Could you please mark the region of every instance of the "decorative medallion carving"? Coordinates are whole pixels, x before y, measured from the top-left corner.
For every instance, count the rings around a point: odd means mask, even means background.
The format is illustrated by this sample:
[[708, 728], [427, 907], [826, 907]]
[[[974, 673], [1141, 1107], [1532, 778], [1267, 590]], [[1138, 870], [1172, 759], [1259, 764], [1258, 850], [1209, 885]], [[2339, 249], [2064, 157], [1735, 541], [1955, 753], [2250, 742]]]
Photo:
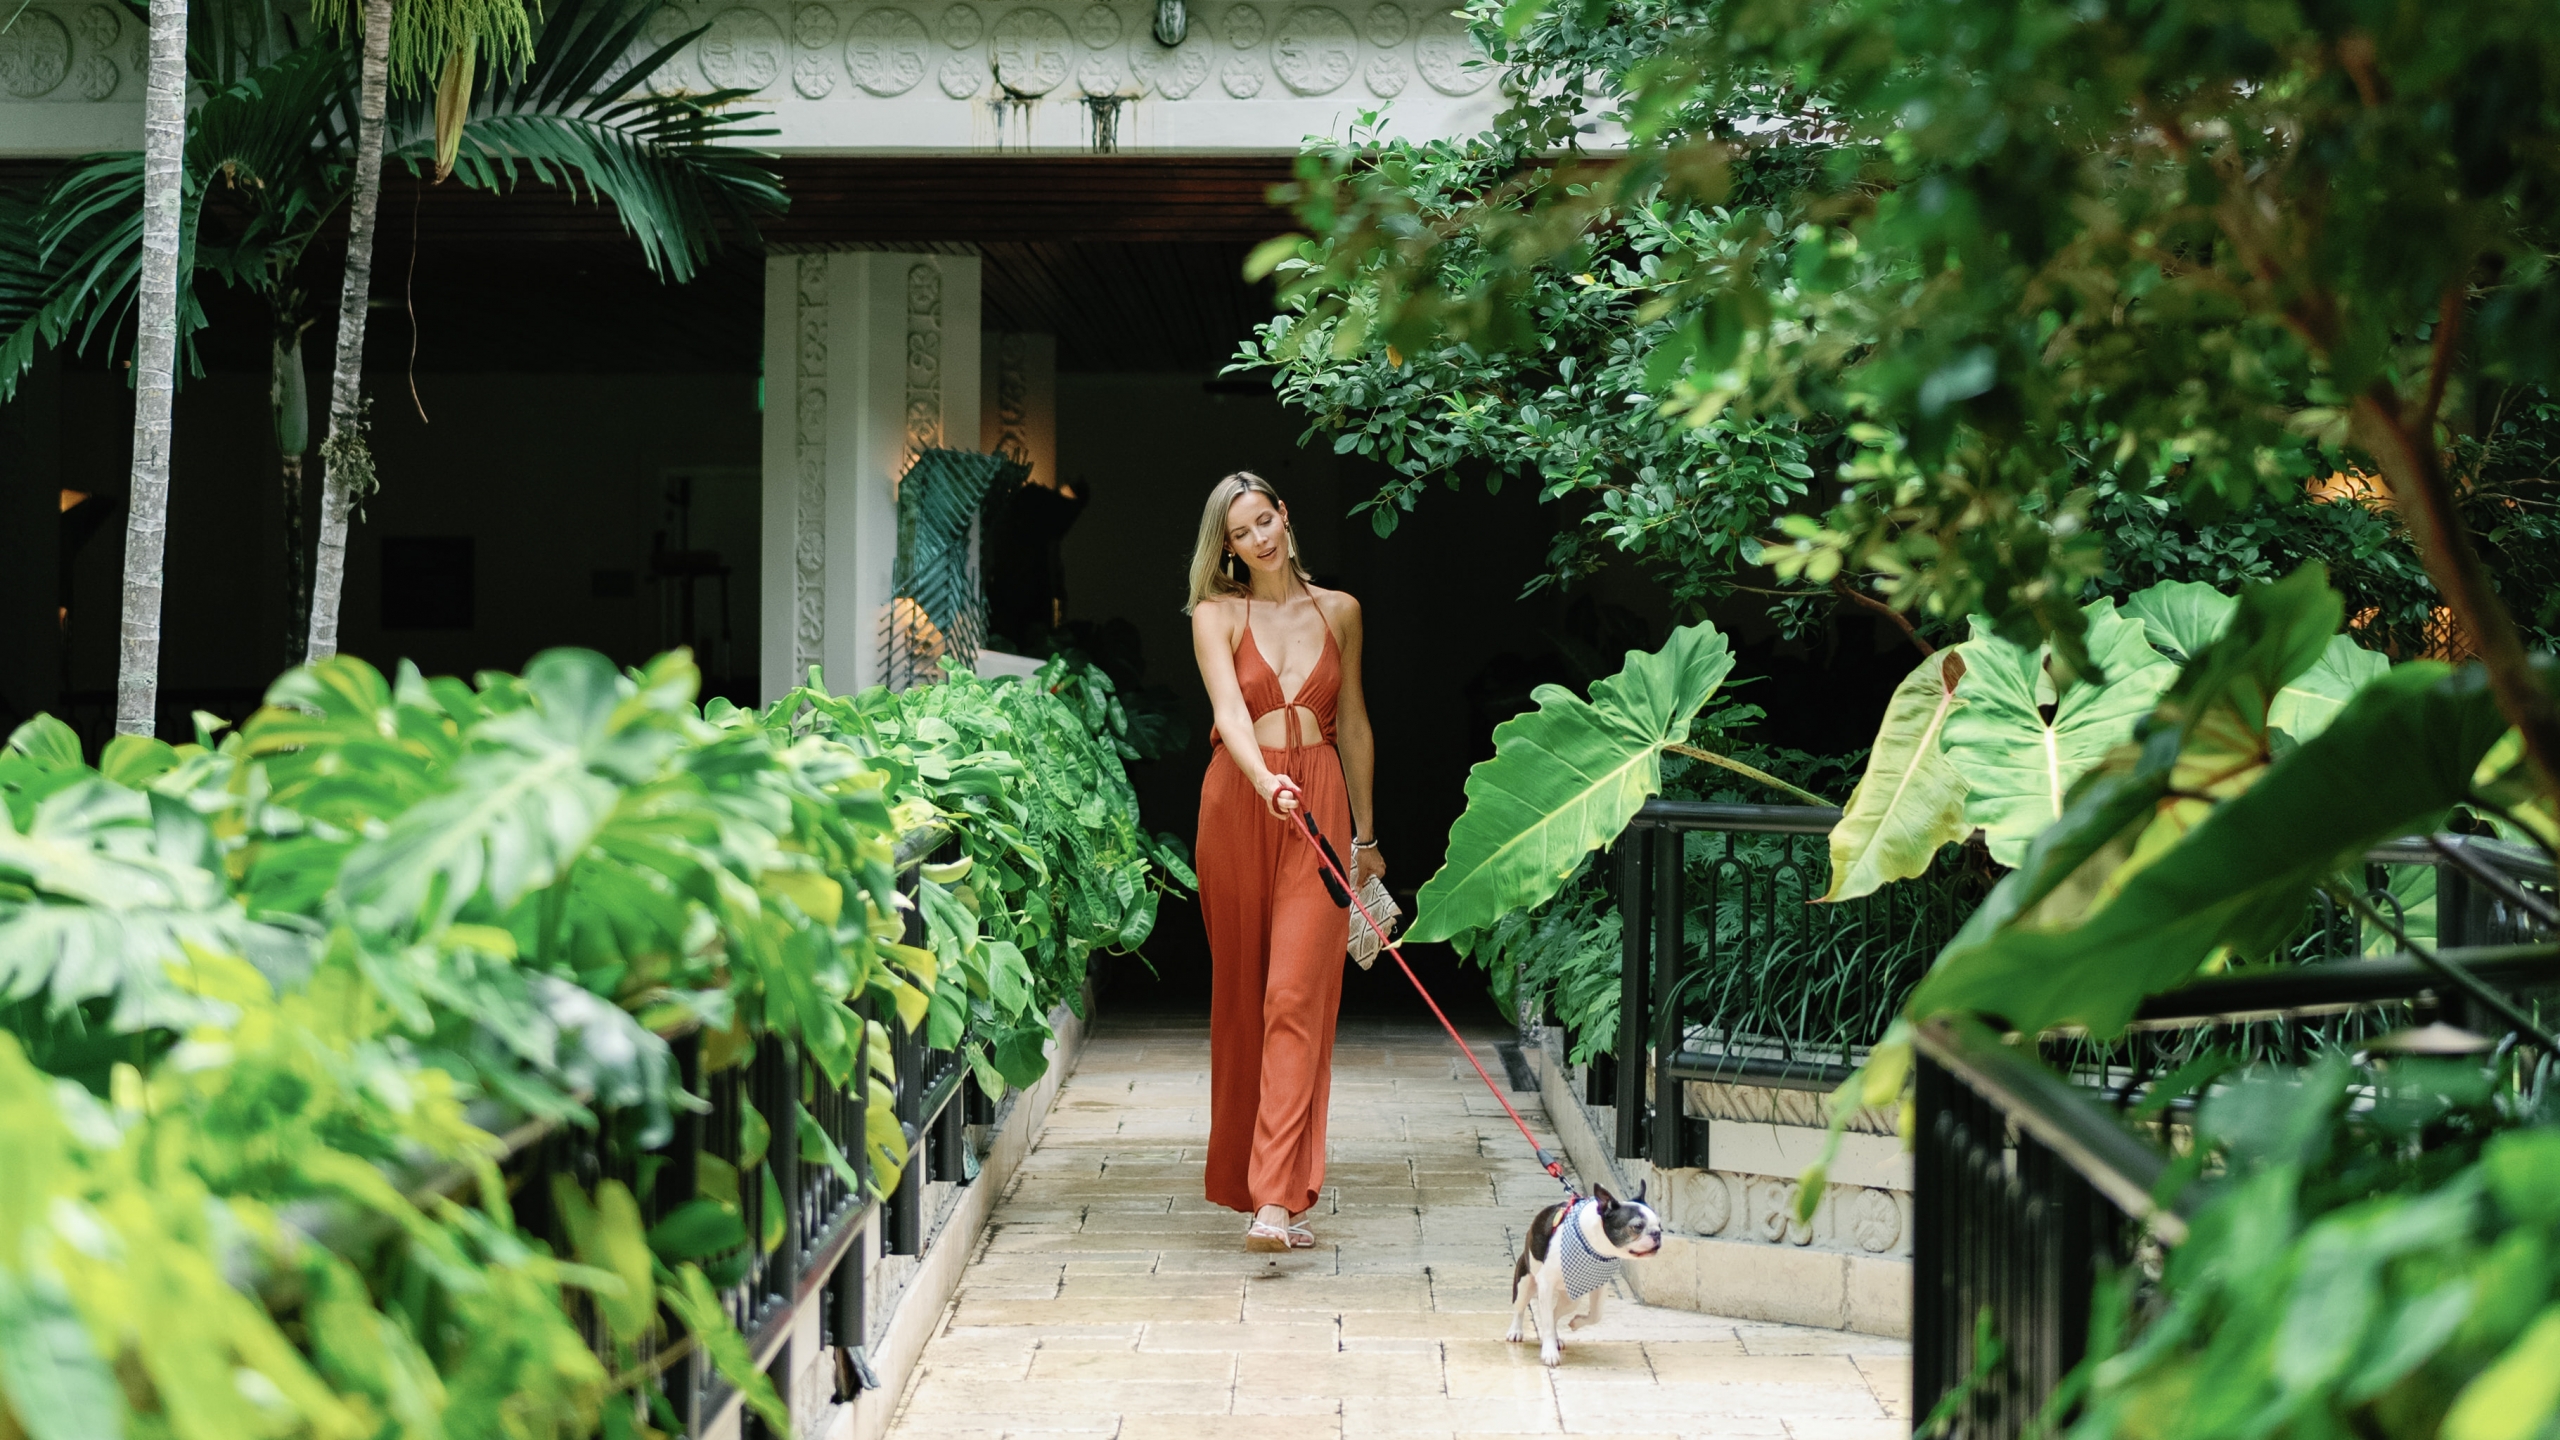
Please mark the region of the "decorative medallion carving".
[[796, 677], [822, 660], [825, 623], [825, 446], [827, 426], [828, 256], [813, 253], [797, 259], [795, 427], [794, 600], [793, 663]]
[[[639, 40], [625, 58], [624, 65], [634, 63], [672, 43], [699, 25], [700, 21], [694, 13], [681, 5], [667, 4], [654, 13], [644, 26]], [[688, 71], [686, 55], [680, 54], [658, 69], [647, 83], [653, 92], [663, 95], [673, 94], [692, 88], [692, 76]]]
[[761, 91], [781, 77], [786, 67], [786, 44], [779, 24], [769, 14], [742, 7], [732, 7], [714, 17], [696, 47], [703, 73], [713, 87]]
[[1276, 73], [1291, 90], [1304, 95], [1323, 95], [1341, 87], [1354, 74], [1358, 38], [1349, 18], [1340, 11], [1326, 6], [1300, 6], [1287, 13], [1274, 35], [1273, 62]]
[[1062, 83], [1069, 73], [1071, 39], [1066, 24], [1052, 12], [1037, 7], [1014, 10], [998, 21], [994, 29], [994, 72], [999, 83], [1011, 93], [1026, 96], [1044, 95]]
[[1075, 26], [1075, 33], [1078, 40], [1088, 48], [1101, 49], [1116, 43], [1121, 38], [1122, 24], [1121, 17], [1110, 4], [1094, 3], [1086, 6], [1078, 15]]
[[1483, 88], [1493, 77], [1493, 65], [1483, 62], [1483, 54], [1463, 23], [1451, 15], [1436, 14], [1424, 19], [1416, 46], [1417, 67], [1425, 80], [1436, 90], [1452, 96], [1470, 95]]
[[907, 425], [906, 462], [911, 465], [923, 449], [942, 444], [941, 308], [942, 280], [936, 264], [922, 260], [911, 267], [906, 280], [907, 318], [905, 378]]
[[1767, 1176], [1754, 1176], [1746, 1182], [1746, 1230], [1751, 1237], [1769, 1243], [1789, 1242], [1800, 1245], [1808, 1244], [1812, 1237], [1810, 1227], [1795, 1219], [1794, 1209], [1797, 1187], [1795, 1182]]
[[74, 69], [71, 79], [74, 87], [83, 98], [92, 101], [104, 101], [112, 96], [120, 84], [121, 74], [114, 62], [103, 55], [93, 53], [83, 57]]
[[91, 4], [80, 11], [74, 22], [77, 37], [86, 48], [102, 52], [110, 49], [121, 35], [122, 19], [114, 7], [104, 4]]
[[824, 52], [834, 44], [838, 31], [837, 15], [825, 5], [807, 4], [797, 7], [793, 14], [792, 34], [796, 49], [792, 59], [792, 78], [794, 90], [805, 99], [824, 99], [834, 91], [837, 81], [837, 71], [831, 57]]
[[1212, 69], [1212, 54], [1208, 43], [1195, 25], [1194, 34], [1178, 47], [1142, 46], [1131, 57], [1138, 80], [1164, 99], [1178, 100], [1185, 98], [1207, 81]]
[[1680, 1197], [1679, 1221], [1681, 1228], [1703, 1235], [1721, 1235], [1732, 1224], [1734, 1207], [1731, 1188], [1723, 1175], [1710, 1171], [1699, 1171], [1686, 1178]]
[[1401, 6], [1390, 3], [1380, 3], [1371, 6], [1365, 14], [1365, 32], [1371, 44], [1381, 47], [1392, 47], [1402, 44], [1411, 32], [1410, 18]]
[[1845, 1206], [1848, 1229], [1862, 1249], [1871, 1253], [1882, 1253], [1892, 1250], [1901, 1238], [1902, 1222], [1900, 1208], [1891, 1195], [1881, 1190], [1862, 1188], [1849, 1192]]
[[70, 31], [52, 12], [21, 8], [15, 24], [0, 30], [0, 92], [19, 99], [37, 99], [58, 88], [69, 74], [73, 49]]
[[1252, 49], [1263, 43], [1267, 33], [1266, 19], [1260, 10], [1253, 4], [1236, 4], [1229, 6], [1224, 15], [1224, 26], [1230, 46], [1240, 50]]
[[986, 63], [979, 56], [969, 53], [955, 53], [945, 58], [938, 72], [937, 81], [943, 92], [952, 99], [965, 99], [975, 94], [982, 84], [986, 71]]
[[886, 97], [902, 94], [920, 82], [926, 72], [927, 31], [921, 20], [907, 10], [883, 7], [866, 11], [853, 22], [845, 50], [846, 67], [857, 85], [870, 94]]
[[1393, 97], [1401, 93], [1408, 85], [1412, 76], [1411, 66], [1400, 53], [1391, 51], [1371, 56], [1363, 71], [1370, 92], [1380, 97]]
[[984, 37], [985, 29], [983, 18], [978, 10], [967, 4], [952, 4], [944, 10], [939, 18], [938, 31], [943, 43], [956, 49], [965, 49], [975, 45]]
[[1221, 69], [1221, 84], [1228, 94], [1237, 99], [1249, 99], [1261, 92], [1264, 82], [1263, 68], [1250, 57], [1231, 57]]
[[1118, 53], [1105, 51], [1089, 54], [1078, 64], [1076, 75], [1078, 87], [1082, 93], [1091, 96], [1116, 96], [1126, 93], [1130, 82], [1126, 67]]

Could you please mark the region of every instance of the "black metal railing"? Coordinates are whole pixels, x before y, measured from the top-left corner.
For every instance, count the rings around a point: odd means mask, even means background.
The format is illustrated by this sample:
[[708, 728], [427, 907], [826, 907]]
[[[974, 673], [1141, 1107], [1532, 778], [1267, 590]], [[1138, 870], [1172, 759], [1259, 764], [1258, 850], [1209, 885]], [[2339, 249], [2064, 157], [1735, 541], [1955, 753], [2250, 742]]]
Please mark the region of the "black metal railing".
[[[1830, 886], [1828, 836], [1841, 812], [1823, 807], [1714, 804], [1654, 799], [1640, 809], [1612, 853], [1622, 948], [1616, 1056], [1592, 1067], [1590, 1103], [1615, 1105], [1615, 1152], [1669, 1168], [1700, 1163], [1704, 1127], [1684, 1116], [1682, 1085], [1700, 1081], [1829, 1092], [1861, 1065], [1920, 979], [1999, 874], [1978, 847], [1947, 846], [1927, 874], [1838, 905], [1813, 904]], [[2460, 948], [2520, 943], [2560, 929], [2551, 871], [2534, 852], [2475, 836], [2445, 835], [2390, 842], [2367, 855], [2361, 900], [2403, 934], [2324, 894], [2313, 903], [2285, 950], [2302, 963], [2399, 951], [2402, 938]], [[2293, 1060], [2401, 1025], [2402, 1010], [2359, 1006], [2351, 1014], [2323, 1017], [2269, 1016], [2210, 1042], [2265, 1060]], [[2190, 1030], [2160, 1029], [2062, 1058], [2068, 1067], [2127, 1079], [2168, 1072], [2207, 1040]]]
[[[2531, 1035], [2511, 1021], [2482, 1026], [2479, 1017], [2515, 1015], [2517, 996], [2560, 994], [2560, 948], [2538, 915], [2551, 890], [2550, 871], [2519, 874], [2513, 853], [2471, 848], [2504, 885], [2494, 885], [2466, 866], [2461, 881], [2491, 892], [2500, 914], [2470, 911], [2460, 924], [2536, 930], [2532, 942], [2333, 961], [2211, 977], [2145, 1001], [2125, 1042], [2100, 1049], [2068, 1035], [2017, 1043], [1968, 1018], [1935, 1017], [1917, 1030], [1913, 1343], [1915, 1415], [1939, 1415], [1947, 1434], [1994, 1440], [2026, 1434], [2084, 1354], [2099, 1277], [2134, 1260], [2137, 1243], [2173, 1246], [2185, 1239], [2188, 1197], [2162, 1193], [2178, 1106], [2145, 1134], [2119, 1117], [2164, 1071], [2154, 1060], [2218, 1048], [2273, 1064], [2295, 1064], [2387, 1025], [2458, 1022], [2495, 1048]], [[2420, 842], [2388, 850], [2381, 865], [2423, 852], [2451, 865], [2442, 848]]]
[[[570, 1237], [552, 1195], [555, 1176], [589, 1189], [607, 1177], [632, 1186], [647, 1226], [700, 1195], [707, 1162], [739, 1177], [735, 1202], [749, 1238], [743, 1271], [720, 1295], [725, 1310], [759, 1356], [773, 1348], [798, 1307], [824, 1286], [820, 1309], [823, 1343], [836, 1349], [839, 1399], [869, 1381], [861, 1226], [865, 1200], [831, 1164], [803, 1161], [798, 1116], [803, 1107], [847, 1159], [866, 1189], [873, 1188], [867, 1160], [868, 1056], [860, 1051], [848, 1086], [835, 1086], [777, 1038], [760, 1039], [750, 1060], [704, 1076], [700, 1034], [670, 1035], [681, 1085], [704, 1106], [678, 1112], [669, 1141], [645, 1154], [651, 1183], [641, 1187], [644, 1153], [621, 1141], [624, 1118], [607, 1111], [593, 1127], [529, 1127], [502, 1162], [517, 1227], [565, 1255]], [[976, 1174], [962, 1128], [969, 1113], [985, 1110], [959, 1049], [936, 1050], [892, 1021], [895, 1108], [910, 1154], [896, 1189], [880, 1197], [881, 1250], [892, 1255], [917, 1255], [926, 1241], [926, 1188], [932, 1181], [970, 1182]], [[718, 1413], [733, 1392], [698, 1349], [679, 1339], [687, 1353], [664, 1358], [651, 1341], [641, 1363], [658, 1377], [656, 1402], [690, 1435]], [[944, 832], [929, 829], [904, 838], [896, 855], [900, 892], [913, 898], [920, 865], [953, 846]], [[781, 1214], [770, 1215], [762, 1179], [749, 1164], [749, 1136], [760, 1128]], [[610, 1355], [598, 1316], [582, 1312], [577, 1320], [599, 1354]], [[869, 1007], [857, 998], [849, 1018], [867, 1050]], [[920, 909], [906, 909], [907, 943], [925, 943]], [[769, 1248], [763, 1243], [778, 1218], [780, 1234]]]
[[1839, 905], [1813, 904], [1830, 886], [1828, 836], [1841, 812], [1825, 807], [1714, 804], [1655, 799], [1641, 808], [1613, 852], [1623, 951], [1613, 1094], [1594, 1096], [1616, 1106], [1616, 1153], [1676, 1168], [1702, 1149], [1676, 1104], [1660, 1104], [1648, 1115], [1647, 1066], [1653, 1097], [1678, 1097], [1689, 1080], [1828, 1090], [1860, 1064], [1932, 960], [1987, 890], [1991, 873], [1975, 852], [1952, 846], [1928, 875]]

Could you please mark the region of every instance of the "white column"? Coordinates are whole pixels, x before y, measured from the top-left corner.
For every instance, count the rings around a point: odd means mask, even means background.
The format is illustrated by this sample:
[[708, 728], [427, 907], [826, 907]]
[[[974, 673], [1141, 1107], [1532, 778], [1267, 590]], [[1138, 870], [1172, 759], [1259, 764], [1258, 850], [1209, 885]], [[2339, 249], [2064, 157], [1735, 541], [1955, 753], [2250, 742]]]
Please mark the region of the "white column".
[[882, 628], [896, 556], [895, 483], [922, 447], [974, 448], [980, 432], [980, 262], [976, 257], [853, 251], [772, 256], [767, 260], [760, 675], [767, 700], [804, 681], [810, 664], [821, 664], [828, 690], [848, 694], [880, 681]]

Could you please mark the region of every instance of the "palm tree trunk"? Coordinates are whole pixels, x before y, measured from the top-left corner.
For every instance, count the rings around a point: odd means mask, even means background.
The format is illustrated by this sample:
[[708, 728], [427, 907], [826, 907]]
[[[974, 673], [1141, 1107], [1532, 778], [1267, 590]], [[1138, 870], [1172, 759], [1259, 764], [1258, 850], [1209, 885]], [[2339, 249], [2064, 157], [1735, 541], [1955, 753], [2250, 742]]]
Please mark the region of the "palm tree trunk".
[[[306, 511], [305, 469], [309, 444], [308, 385], [302, 346], [303, 324], [293, 316], [278, 316], [271, 357], [271, 392], [283, 503], [288, 587], [288, 609], [282, 662], [287, 668], [301, 661], [307, 635], [312, 569]], [[297, 291], [294, 308], [301, 309]]]
[[349, 241], [333, 368], [329, 430], [322, 447], [323, 499], [310, 606], [307, 660], [314, 662], [335, 656], [350, 511], [374, 481], [360, 400], [360, 380], [382, 171], [392, 0], [365, 0], [355, 183], [350, 212]]
[[183, 155], [186, 114], [187, 0], [150, 0], [145, 108], [143, 255], [138, 290], [138, 329], [135, 367], [136, 409], [125, 555], [115, 730], [119, 733], [149, 736], [155, 732], [176, 351], [179, 262], [183, 216]]

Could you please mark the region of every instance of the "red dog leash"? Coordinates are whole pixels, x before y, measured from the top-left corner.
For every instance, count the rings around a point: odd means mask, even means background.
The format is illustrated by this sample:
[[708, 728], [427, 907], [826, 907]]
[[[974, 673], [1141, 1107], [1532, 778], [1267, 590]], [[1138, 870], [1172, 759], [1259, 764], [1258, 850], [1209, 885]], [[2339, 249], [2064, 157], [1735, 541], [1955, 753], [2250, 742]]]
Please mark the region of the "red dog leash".
[[1342, 869], [1338, 859], [1313, 823], [1301, 799], [1301, 804], [1292, 813], [1303, 836], [1330, 877], [1365, 923], [1377, 934], [1382, 946], [1403, 972], [1532, 1149], [1543, 1169], [1563, 1186], [1570, 1198], [1578, 1200], [1581, 1195], [1564, 1175], [1561, 1161], [1538, 1143], [1520, 1115], [1496, 1085], [1473, 1052], [1401, 955], [1400, 948], [1359, 898], [1358, 892]]

